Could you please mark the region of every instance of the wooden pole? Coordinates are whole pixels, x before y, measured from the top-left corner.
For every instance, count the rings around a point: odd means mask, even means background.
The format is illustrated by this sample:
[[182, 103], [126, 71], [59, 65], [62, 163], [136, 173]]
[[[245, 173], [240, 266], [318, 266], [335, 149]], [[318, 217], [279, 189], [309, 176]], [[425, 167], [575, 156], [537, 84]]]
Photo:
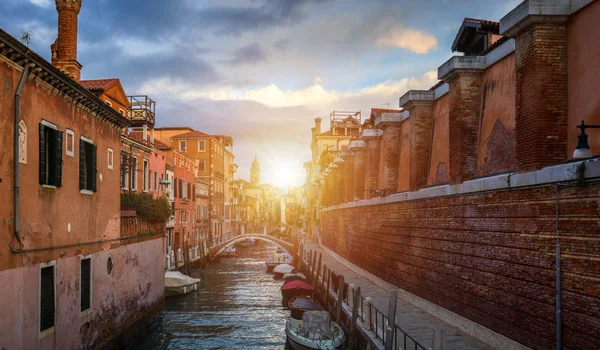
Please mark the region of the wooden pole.
[[316, 258], [317, 254], [316, 251], [313, 251], [312, 263], [312, 267], [310, 279], [311, 283], [314, 281], [314, 276], [317, 265], [316, 267]]
[[318, 259], [316, 275], [315, 283], [315, 287], [318, 291], [319, 279], [321, 271], [322, 255], [322, 253], [319, 253], [319, 257]]
[[343, 300], [343, 295], [345, 285], [344, 280], [344, 276], [340, 274], [339, 279], [337, 299], [336, 318], [337, 322], [341, 325], [342, 306]]
[[356, 324], [358, 316], [358, 311], [360, 303], [360, 298], [361, 290], [359, 286], [354, 293], [352, 312], [352, 318], [350, 331], [349, 342], [349, 350], [359, 349], [357, 344], [355, 332], [356, 328]]
[[397, 289], [392, 289], [389, 302], [388, 315], [388, 325], [385, 329], [386, 335], [385, 350], [392, 350], [393, 348], [395, 328], [395, 321], [397, 302]]
[[[307, 263], [308, 263], [306, 275], [307, 275], [307, 282], [310, 283], [311, 283], [311, 276], [310, 272], [312, 271], [311, 261], [309, 258]], [[310, 252], [309, 255], [310, 257]]]

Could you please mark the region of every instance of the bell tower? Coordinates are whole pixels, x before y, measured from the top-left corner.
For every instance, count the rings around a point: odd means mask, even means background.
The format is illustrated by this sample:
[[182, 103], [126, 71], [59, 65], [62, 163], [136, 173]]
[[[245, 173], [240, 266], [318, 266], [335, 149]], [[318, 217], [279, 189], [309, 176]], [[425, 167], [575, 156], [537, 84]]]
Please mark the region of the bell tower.
[[256, 155], [255, 158], [252, 164], [250, 172], [250, 179], [252, 184], [256, 186], [260, 185], [260, 164], [258, 160]]

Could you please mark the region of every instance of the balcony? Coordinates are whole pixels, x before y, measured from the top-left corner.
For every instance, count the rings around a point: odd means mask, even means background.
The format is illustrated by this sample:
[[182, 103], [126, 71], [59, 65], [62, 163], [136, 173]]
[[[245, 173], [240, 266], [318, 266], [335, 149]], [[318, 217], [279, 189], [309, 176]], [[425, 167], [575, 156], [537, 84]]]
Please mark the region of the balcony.
[[150, 127], [154, 127], [155, 121], [155, 108], [156, 102], [151, 99], [146, 95], [136, 95], [132, 96], [128, 96], [130, 107], [128, 113], [129, 119], [133, 122], [132, 127], [142, 127], [145, 125]]

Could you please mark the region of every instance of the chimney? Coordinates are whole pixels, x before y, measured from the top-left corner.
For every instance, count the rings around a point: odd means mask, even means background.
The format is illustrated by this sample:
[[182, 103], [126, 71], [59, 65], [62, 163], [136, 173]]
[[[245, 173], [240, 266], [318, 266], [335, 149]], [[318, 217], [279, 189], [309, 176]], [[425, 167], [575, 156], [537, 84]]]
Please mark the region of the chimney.
[[316, 119], [315, 117], [315, 125], [316, 133], [319, 134], [321, 133], [321, 118], [317, 117]]
[[58, 37], [51, 46], [51, 60], [53, 65], [76, 81], [80, 81], [81, 64], [77, 60], [77, 46], [78, 16], [81, 6], [82, 0], [55, 0], [56, 7], [58, 14]]

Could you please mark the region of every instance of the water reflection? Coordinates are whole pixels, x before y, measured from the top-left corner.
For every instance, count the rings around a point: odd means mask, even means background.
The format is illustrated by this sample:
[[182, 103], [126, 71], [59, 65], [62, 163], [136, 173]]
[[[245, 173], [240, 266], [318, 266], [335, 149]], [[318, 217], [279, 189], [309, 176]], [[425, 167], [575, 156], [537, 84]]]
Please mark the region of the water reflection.
[[167, 298], [165, 308], [145, 335], [129, 348], [132, 349], [284, 349], [286, 338], [284, 328], [285, 322], [290, 312], [282, 307], [280, 289], [282, 282], [273, 280], [272, 275], [265, 272], [264, 259], [276, 249], [267, 243], [258, 241], [251, 247], [238, 249], [238, 256], [230, 258], [223, 258], [209, 265], [205, 271], [195, 270], [191, 274], [202, 279], [201, 286], [198, 291], [185, 296]]

